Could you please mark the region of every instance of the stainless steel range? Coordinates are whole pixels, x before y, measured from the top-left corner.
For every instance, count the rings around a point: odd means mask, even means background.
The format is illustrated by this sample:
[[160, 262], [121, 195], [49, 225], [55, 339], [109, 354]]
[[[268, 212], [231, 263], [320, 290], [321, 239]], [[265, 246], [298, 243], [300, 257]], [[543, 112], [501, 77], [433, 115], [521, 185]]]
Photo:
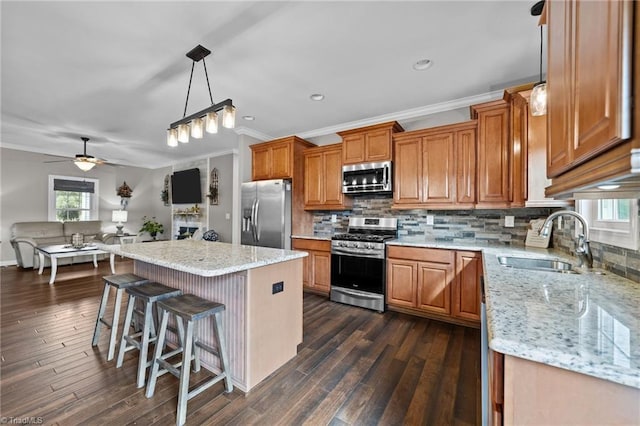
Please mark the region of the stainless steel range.
[[349, 222], [348, 232], [343, 234], [337, 234], [332, 237], [331, 252], [331, 287], [330, 300], [338, 302], [348, 304], [383, 312], [385, 305], [386, 273], [385, 262], [385, 240], [397, 238], [397, 218], [350, 217]]

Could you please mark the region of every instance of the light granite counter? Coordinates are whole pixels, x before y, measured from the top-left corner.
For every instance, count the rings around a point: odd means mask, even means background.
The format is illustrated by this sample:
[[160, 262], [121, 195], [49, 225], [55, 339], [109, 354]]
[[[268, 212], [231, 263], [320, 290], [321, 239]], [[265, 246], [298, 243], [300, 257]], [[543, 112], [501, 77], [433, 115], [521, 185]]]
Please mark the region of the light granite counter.
[[497, 259], [499, 255], [530, 257], [555, 258], [576, 264], [576, 259], [554, 250], [519, 247], [432, 241], [421, 238], [403, 238], [386, 243], [392, 245], [460, 250], [482, 251], [484, 271], [489, 347], [498, 352], [592, 376], [640, 389], [640, 284], [601, 270], [576, 269], [581, 274], [570, 274], [509, 268], [500, 265]]
[[308, 255], [304, 252], [233, 244], [200, 240], [183, 239], [185, 240], [162, 241], [116, 245], [100, 245], [104, 250], [136, 260], [143, 261], [148, 263], [198, 275], [208, 277], [218, 276], [238, 272], [304, 257]]

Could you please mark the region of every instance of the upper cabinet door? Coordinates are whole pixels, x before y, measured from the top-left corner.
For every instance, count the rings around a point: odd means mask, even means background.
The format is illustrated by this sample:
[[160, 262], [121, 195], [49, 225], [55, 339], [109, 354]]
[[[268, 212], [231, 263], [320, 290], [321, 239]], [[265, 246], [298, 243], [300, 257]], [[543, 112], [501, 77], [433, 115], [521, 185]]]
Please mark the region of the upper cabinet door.
[[304, 186], [304, 198], [305, 206], [314, 205], [321, 205], [323, 202], [323, 183], [322, 179], [323, 171], [323, 164], [324, 156], [322, 152], [314, 152], [312, 153], [305, 153], [305, 167], [304, 171], [305, 175]]
[[394, 187], [393, 196], [395, 205], [410, 204], [417, 204], [422, 202], [422, 178], [423, 174], [422, 167], [422, 138], [416, 137], [395, 142], [394, 169]]
[[422, 145], [423, 151], [422, 155], [423, 181], [423, 201], [426, 203], [454, 203], [456, 198], [455, 192], [456, 169], [455, 164], [454, 153], [453, 132], [431, 135], [424, 137]]
[[387, 129], [383, 129], [366, 133], [365, 143], [365, 162], [378, 162], [391, 160], [391, 149], [392, 147], [391, 130]]
[[509, 105], [502, 101], [496, 101], [473, 107], [477, 113], [478, 127], [478, 142], [477, 146], [478, 162], [478, 179], [477, 183], [478, 193], [477, 208], [509, 208], [511, 199], [510, 194], [509, 168], [510, 164], [509, 117]]
[[261, 146], [256, 148], [252, 148], [252, 180], [265, 180], [271, 178], [271, 150], [269, 146]]
[[456, 175], [456, 195], [458, 205], [468, 204], [469, 207], [475, 203], [476, 197], [476, 130], [474, 128], [457, 131], [455, 135], [455, 146], [456, 166], [457, 170]]
[[344, 164], [348, 164], [359, 163], [365, 162], [365, 134], [356, 134], [343, 137], [343, 160]]
[[293, 174], [293, 147], [291, 142], [285, 142], [280, 144], [274, 144], [272, 147], [272, 178], [290, 178]]
[[623, 21], [623, 9], [630, 6], [629, 1], [575, 1], [574, 50], [575, 84], [574, 88], [576, 133], [574, 139], [574, 156], [577, 163], [587, 159], [622, 140], [629, 137], [629, 120], [623, 120], [623, 101], [628, 102], [630, 82], [625, 74], [623, 62], [631, 63], [630, 52], [623, 52], [625, 31], [631, 35], [630, 24]]
[[342, 150], [340, 146], [336, 147], [338, 148], [326, 150], [324, 154], [324, 200], [327, 205], [350, 207], [351, 203], [345, 206], [344, 201], [344, 196], [342, 192]]
[[632, 21], [632, 2], [627, 0], [613, 1], [551, 0], [547, 2], [548, 44], [548, 120], [549, 132], [547, 162], [547, 177], [555, 177], [592, 158], [630, 137], [631, 119], [631, 68], [632, 60], [631, 47], [633, 30]]

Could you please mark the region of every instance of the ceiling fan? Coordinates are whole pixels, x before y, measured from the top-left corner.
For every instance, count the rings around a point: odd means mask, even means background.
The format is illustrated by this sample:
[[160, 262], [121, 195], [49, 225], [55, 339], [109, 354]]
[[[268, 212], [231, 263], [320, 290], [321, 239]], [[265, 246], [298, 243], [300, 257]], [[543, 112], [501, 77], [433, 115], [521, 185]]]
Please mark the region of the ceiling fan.
[[[105, 160], [97, 158], [93, 156], [87, 154], [87, 143], [90, 139], [87, 137], [80, 137], [84, 144], [84, 149], [83, 154], [76, 154], [74, 159], [72, 160], [77, 167], [83, 171], [87, 171], [91, 170], [94, 166], [103, 164], [107, 164]], [[45, 163], [52, 163], [57, 162], [68, 161], [70, 160], [54, 160], [52, 161], [45, 161]]]

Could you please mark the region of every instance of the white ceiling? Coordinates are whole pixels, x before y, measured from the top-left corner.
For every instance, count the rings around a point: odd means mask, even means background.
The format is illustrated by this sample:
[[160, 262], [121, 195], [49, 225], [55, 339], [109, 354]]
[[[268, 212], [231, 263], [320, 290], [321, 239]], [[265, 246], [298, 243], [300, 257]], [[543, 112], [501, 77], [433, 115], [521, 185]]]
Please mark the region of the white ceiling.
[[[267, 139], [292, 135], [317, 136], [397, 116], [401, 123], [442, 107], [441, 103], [486, 94], [518, 83], [537, 80], [540, 41], [536, 18], [528, 12], [534, 1], [474, 1], [230, 2], [208, 1], [185, 2], [5, 1], [0, 2], [1, 23], [2, 147], [68, 156], [82, 152], [81, 136], [91, 137], [87, 153], [117, 163], [155, 168], [237, 147], [238, 134], [260, 135]], [[199, 43], [214, 52], [205, 59], [215, 103], [230, 97], [237, 108], [237, 127], [171, 149], [165, 144], [168, 124], [182, 118], [191, 64], [185, 54]], [[210, 105], [202, 65], [197, 63], [187, 115]], [[413, 71], [412, 64], [423, 57], [433, 60], [433, 66], [427, 71]], [[308, 98], [311, 93], [324, 93], [325, 101], [315, 103]], [[255, 122], [242, 120], [243, 115], [255, 115]]]

